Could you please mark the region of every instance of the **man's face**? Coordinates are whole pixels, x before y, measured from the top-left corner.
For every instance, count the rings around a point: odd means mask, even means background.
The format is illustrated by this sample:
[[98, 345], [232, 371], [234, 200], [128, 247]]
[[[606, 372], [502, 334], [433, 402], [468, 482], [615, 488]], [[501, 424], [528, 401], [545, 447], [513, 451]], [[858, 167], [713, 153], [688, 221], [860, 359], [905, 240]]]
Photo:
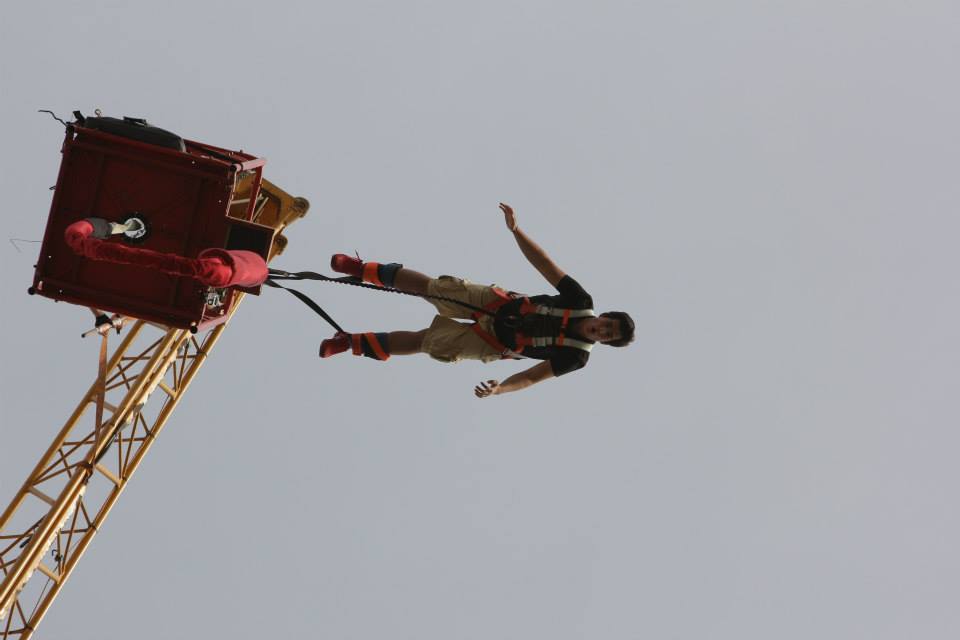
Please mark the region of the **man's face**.
[[585, 337], [590, 340], [597, 342], [609, 342], [617, 340], [621, 338], [620, 324], [618, 319], [606, 317], [597, 317], [585, 320], [582, 329]]

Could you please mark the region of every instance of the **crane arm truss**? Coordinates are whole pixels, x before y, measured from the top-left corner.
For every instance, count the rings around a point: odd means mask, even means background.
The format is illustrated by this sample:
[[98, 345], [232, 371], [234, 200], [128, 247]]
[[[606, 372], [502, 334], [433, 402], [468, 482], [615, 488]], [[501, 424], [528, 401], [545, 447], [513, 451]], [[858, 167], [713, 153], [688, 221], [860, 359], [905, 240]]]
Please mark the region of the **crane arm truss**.
[[[181, 398], [227, 326], [229, 319], [201, 336], [136, 319], [108, 361], [101, 350], [102, 371], [0, 517], [0, 640], [28, 640], [64, 585]], [[305, 198], [293, 197], [264, 178], [252, 220], [276, 230], [268, 258], [281, 254], [288, 242], [282, 230], [307, 214], [310, 205]], [[236, 185], [231, 217], [240, 217], [249, 207], [253, 179], [247, 174]], [[229, 313], [230, 317], [244, 296], [240, 292]]]
[[[137, 320], [107, 363], [102, 392], [99, 376], [0, 518], [0, 564], [3, 580], [0, 591], [0, 639], [28, 639], [87, 548], [226, 326], [221, 324], [200, 338], [183, 329], [168, 329]], [[102, 412], [96, 409], [102, 393]], [[94, 414], [103, 414], [99, 424]]]

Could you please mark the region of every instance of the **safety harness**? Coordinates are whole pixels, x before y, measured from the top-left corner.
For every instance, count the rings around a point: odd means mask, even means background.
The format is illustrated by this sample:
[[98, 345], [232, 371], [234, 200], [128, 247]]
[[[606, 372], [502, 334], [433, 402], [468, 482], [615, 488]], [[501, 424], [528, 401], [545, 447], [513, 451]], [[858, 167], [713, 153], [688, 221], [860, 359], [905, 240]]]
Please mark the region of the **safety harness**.
[[588, 352], [592, 349], [593, 343], [565, 337], [566, 329], [571, 318], [596, 317], [593, 309], [567, 309], [535, 304], [523, 295], [519, 310], [521, 317], [532, 314], [549, 316], [562, 318], [558, 336], [526, 336], [517, 328], [515, 335], [516, 350], [511, 349], [502, 344], [494, 334], [485, 330], [479, 321], [484, 313], [496, 317], [501, 307], [516, 300], [519, 296], [506, 292], [494, 286], [493, 291], [497, 297], [480, 311], [474, 311], [471, 315], [474, 322], [471, 328], [480, 338], [500, 353], [503, 359], [528, 357], [523, 354], [524, 349], [530, 347], [566, 346]]

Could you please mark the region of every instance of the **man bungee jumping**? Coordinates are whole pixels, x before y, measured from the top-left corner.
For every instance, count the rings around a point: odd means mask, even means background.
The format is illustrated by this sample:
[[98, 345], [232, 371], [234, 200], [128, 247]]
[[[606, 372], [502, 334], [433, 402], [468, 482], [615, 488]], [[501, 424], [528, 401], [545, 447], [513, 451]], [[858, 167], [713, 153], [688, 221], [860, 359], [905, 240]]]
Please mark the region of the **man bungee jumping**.
[[[529, 358], [543, 361], [500, 382], [488, 379], [475, 387], [475, 395], [480, 398], [521, 390], [551, 377], [560, 376], [584, 367], [596, 342], [622, 348], [634, 340], [634, 322], [627, 313], [616, 311], [594, 315], [592, 297], [571, 277], [565, 273], [518, 227], [512, 207], [500, 203], [507, 224], [524, 256], [560, 295], [522, 296], [450, 276], [430, 277], [396, 263], [365, 262], [344, 254], [335, 254], [331, 260], [331, 269], [372, 284], [425, 296], [439, 311], [429, 328], [417, 332], [401, 331], [374, 333], [338, 333], [322, 342], [319, 356], [326, 358], [346, 351], [379, 360], [387, 360], [390, 356], [424, 353], [441, 362], [456, 362], [462, 359], [474, 359], [486, 362], [507, 358]], [[456, 319], [473, 320], [468, 325]]]

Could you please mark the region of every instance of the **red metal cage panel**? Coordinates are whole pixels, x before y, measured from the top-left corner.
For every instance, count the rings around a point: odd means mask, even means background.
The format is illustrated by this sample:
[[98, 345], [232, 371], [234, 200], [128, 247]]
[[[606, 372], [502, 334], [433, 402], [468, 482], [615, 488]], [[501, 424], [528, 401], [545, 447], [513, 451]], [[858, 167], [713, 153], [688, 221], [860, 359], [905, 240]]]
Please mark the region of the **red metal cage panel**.
[[[147, 221], [150, 232], [141, 246], [151, 250], [194, 258], [206, 248], [238, 248], [254, 250], [266, 258], [273, 230], [251, 222], [266, 160], [243, 153], [185, 140], [186, 151], [175, 150], [88, 128], [78, 123], [69, 125], [62, 149], [62, 161], [31, 292], [52, 298], [180, 328], [202, 329], [219, 323], [227, 316], [235, 294], [230, 290], [213, 292], [195, 280], [155, 272], [142, 267], [89, 260], [74, 253], [64, 242], [64, 230], [72, 223], [88, 217], [100, 217], [116, 223], [135, 215]], [[250, 204], [232, 209], [236, 218], [228, 215], [242, 181]]]

